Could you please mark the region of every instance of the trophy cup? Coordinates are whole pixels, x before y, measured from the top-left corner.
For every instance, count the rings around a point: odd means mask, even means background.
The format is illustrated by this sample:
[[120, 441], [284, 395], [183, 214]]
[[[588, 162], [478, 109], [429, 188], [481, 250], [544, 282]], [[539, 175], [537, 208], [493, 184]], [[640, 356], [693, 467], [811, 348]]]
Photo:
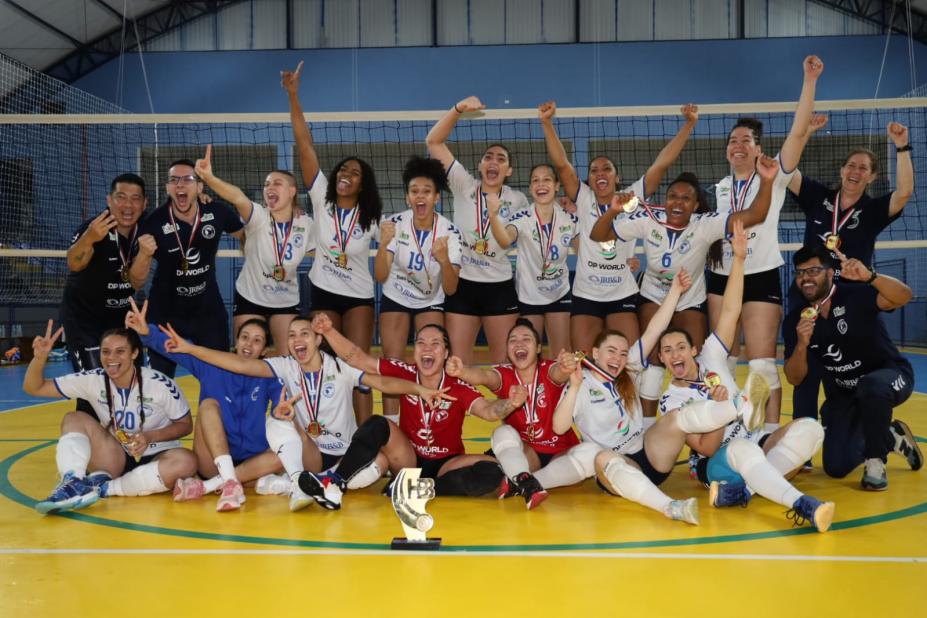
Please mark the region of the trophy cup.
[[392, 505], [403, 527], [405, 538], [396, 537], [392, 540], [391, 549], [398, 550], [439, 550], [441, 543], [441, 538], [427, 538], [426, 534], [434, 525], [434, 518], [425, 511], [425, 503], [435, 497], [434, 480], [430, 478], [420, 478], [421, 468], [402, 468], [393, 482], [392, 497]]

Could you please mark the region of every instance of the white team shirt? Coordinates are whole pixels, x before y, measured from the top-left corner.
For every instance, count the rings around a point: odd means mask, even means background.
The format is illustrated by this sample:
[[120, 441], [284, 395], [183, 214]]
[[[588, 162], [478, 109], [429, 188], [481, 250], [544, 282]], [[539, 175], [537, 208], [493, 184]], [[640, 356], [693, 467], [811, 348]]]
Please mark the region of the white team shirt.
[[[608, 203], [602, 207], [597, 203], [594, 191], [585, 183], [581, 183], [574, 201], [577, 207], [580, 239], [577, 252], [575, 275], [573, 285], [573, 296], [595, 301], [616, 301], [636, 294], [639, 290], [635, 277], [627, 263], [628, 259], [634, 256], [636, 242], [623, 242], [619, 240], [600, 243], [592, 240], [589, 235], [595, 223], [608, 208]], [[641, 197], [645, 195], [643, 177], [626, 189]]]
[[[728, 389], [729, 398], [733, 398], [739, 390], [733, 376], [730, 372], [727, 363], [729, 352], [716, 334], [712, 333], [706, 340], [701, 351], [696, 358], [699, 370], [698, 377], [699, 382], [703, 382], [708, 372], [714, 372], [721, 378], [722, 384]], [[677, 386], [671, 381], [667, 389], [659, 401], [659, 408], [661, 415], [678, 408], [691, 400], [705, 400], [710, 399], [708, 389], [700, 384], [691, 384], [684, 386]], [[762, 428], [752, 432], [747, 430], [740, 419], [726, 425], [721, 447], [725, 445], [737, 436], [757, 443], [765, 432]]]
[[[780, 214], [784, 203], [786, 191], [795, 171], [783, 172], [780, 155], [776, 155], [780, 168], [773, 185], [770, 206], [767, 217], [763, 223], [748, 229], [748, 246], [745, 264], [745, 275], [772, 270], [784, 264], [779, 247], [778, 227]], [[716, 184], [715, 189], [716, 194], [717, 212], [724, 214], [735, 212], [732, 202], [732, 190], [733, 176], [727, 176]], [[711, 268], [712, 272], [725, 276], [729, 274], [733, 258], [733, 252], [729, 241], [724, 241], [723, 247], [722, 265]], [[759, 174], [755, 174], [747, 187], [743, 208], [750, 207], [759, 191], [761, 179]]]
[[[519, 250], [516, 261], [516, 287], [518, 300], [522, 303], [532, 305], [547, 305], [560, 299], [569, 293], [570, 287], [567, 259], [571, 244], [578, 231], [578, 220], [576, 216], [567, 212], [556, 203], [553, 207], [553, 214], [548, 231], [539, 232], [539, 223], [533, 203], [528, 208], [520, 210], [511, 215], [505, 225], [514, 227], [516, 234], [516, 242]], [[546, 272], [543, 267], [545, 261], [541, 252], [547, 250], [546, 241], [550, 235], [551, 241], [547, 262], [549, 266]]]
[[[641, 295], [651, 301], [661, 303], [669, 290], [674, 276], [681, 268], [685, 268], [692, 278], [692, 286], [681, 297], [677, 306], [677, 311], [698, 306], [706, 300], [706, 289], [704, 272], [708, 250], [715, 241], [725, 236], [728, 217], [717, 213], [693, 214], [687, 227], [677, 232], [654, 221], [643, 208], [639, 207], [637, 211], [626, 217], [617, 217], [613, 222], [613, 228], [619, 239], [625, 241], [637, 238], [642, 239], [646, 257], [646, 267], [641, 284]], [[660, 222], [665, 221], [665, 211], [655, 210], [655, 214]]]
[[[589, 369], [583, 369], [584, 379], [577, 396], [573, 414], [574, 422], [584, 442], [592, 442], [605, 449], [610, 449], [622, 454], [632, 454], [642, 450], [644, 433], [642, 408], [638, 397], [634, 397], [634, 403], [630, 410], [626, 409], [618, 393], [612, 385], [600, 382]], [[625, 371], [630, 371], [635, 380], [635, 387], [639, 387], [641, 372], [648, 364], [642, 353], [642, 344], [638, 341], [631, 347]]]
[[[248, 301], [264, 307], [287, 307], [299, 304], [299, 290], [297, 276], [297, 268], [312, 247], [311, 238], [313, 223], [311, 217], [299, 210], [295, 210], [289, 236], [284, 247], [285, 231], [278, 225], [264, 206], [252, 202], [250, 219], [241, 221], [245, 224], [246, 240], [244, 248], [245, 261], [236, 283], [236, 291]], [[276, 281], [273, 277], [273, 271], [277, 263], [275, 254], [274, 233], [282, 255], [282, 265], [287, 273], [284, 281]]]
[[[140, 405], [137, 379], [129, 390], [118, 389], [111, 381], [110, 386], [111, 401], [115, 422], [111, 417], [106, 395], [106, 376], [103, 368], [57, 377], [53, 381], [60, 394], [67, 399], [84, 399], [92, 406], [101, 425], [115, 436], [116, 426], [129, 434], [140, 431], [161, 429], [190, 414], [190, 407], [181, 390], [172, 379], [157, 371], [143, 366], [140, 370], [143, 400]], [[149, 443], [142, 456], [148, 456], [182, 446], [179, 440]], [[144, 423], [140, 422], [142, 408], [145, 415]]]
[[[461, 163], [455, 159], [446, 175], [454, 198], [454, 223], [460, 232], [462, 243], [462, 259], [460, 277], [470, 281], [483, 282], [498, 282], [510, 280], [512, 276], [512, 267], [505, 252], [498, 244], [488, 228], [486, 234], [489, 252], [485, 255], [476, 253], [474, 247], [479, 234], [476, 211], [477, 195], [481, 182], [466, 171]], [[528, 206], [528, 201], [524, 194], [507, 185], [503, 185], [500, 198], [501, 204], [499, 215], [503, 220], [508, 219], [512, 214]], [[488, 213], [485, 207], [485, 199], [479, 199], [483, 206], [483, 220], [488, 226]]]
[[446, 297], [442, 286], [441, 267], [432, 255], [432, 247], [436, 231], [438, 237], [448, 236], [448, 258], [453, 265], [460, 266], [461, 260], [461, 243], [458, 229], [444, 216], [434, 212], [435, 227], [427, 231], [414, 229], [412, 210], [408, 210], [390, 217], [396, 226], [395, 235], [387, 247], [388, 251], [393, 254], [391, 269], [387, 279], [383, 285], [383, 294], [397, 303], [410, 308], [418, 309], [441, 304]]
[[[312, 388], [312, 384], [296, 359], [291, 356], [264, 358], [264, 362], [268, 364], [276, 377], [283, 382], [290, 398], [300, 393], [301, 398], [294, 404], [297, 422], [306, 430], [310, 422], [309, 408], [306, 401], [307, 397], [314, 402], [318, 397], [319, 405], [316, 421], [323, 427], [320, 437], [309, 437], [315, 441], [320, 451], [327, 454], [341, 456], [347, 450], [357, 426], [353, 410], [352, 396], [354, 387], [360, 386], [364, 372], [353, 368], [343, 361], [338, 362], [328, 354], [322, 353], [322, 378], [320, 382], [321, 393], [319, 396]], [[303, 390], [303, 380], [308, 388]]]
[[326, 202], [325, 197], [328, 185], [326, 177], [319, 171], [309, 191], [310, 200], [313, 205], [314, 225], [313, 249], [315, 249], [315, 257], [308, 276], [312, 284], [329, 292], [356, 298], [372, 298], [374, 294], [374, 282], [370, 269], [369, 253], [371, 241], [379, 238], [378, 222], [373, 222], [367, 232], [361, 229], [359, 220], [351, 232], [351, 236], [346, 245], [347, 265], [343, 268], [338, 265], [338, 256], [341, 247], [336, 241], [335, 216], [340, 218], [342, 233], [346, 235], [353, 215], [359, 206], [348, 211]]

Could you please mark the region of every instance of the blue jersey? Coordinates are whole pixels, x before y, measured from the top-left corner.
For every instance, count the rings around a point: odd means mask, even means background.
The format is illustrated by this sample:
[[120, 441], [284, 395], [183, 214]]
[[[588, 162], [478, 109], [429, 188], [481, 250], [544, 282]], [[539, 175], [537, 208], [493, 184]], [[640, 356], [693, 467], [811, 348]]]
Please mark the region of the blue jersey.
[[142, 338], [145, 345], [189, 371], [200, 383], [200, 401], [210, 398], [219, 402], [222, 420], [232, 458], [237, 463], [269, 449], [265, 434], [265, 420], [269, 404], [273, 406], [279, 397], [282, 384], [275, 378], [261, 378], [242, 375], [225, 370], [200, 360], [190, 355], [169, 353], [164, 346], [167, 338], [155, 325], [149, 324], [150, 334]]

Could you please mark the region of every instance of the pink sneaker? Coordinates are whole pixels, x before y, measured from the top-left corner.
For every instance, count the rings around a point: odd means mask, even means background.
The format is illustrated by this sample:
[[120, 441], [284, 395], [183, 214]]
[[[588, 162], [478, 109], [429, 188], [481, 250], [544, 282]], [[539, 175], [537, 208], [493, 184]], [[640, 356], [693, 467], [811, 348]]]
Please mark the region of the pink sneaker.
[[242, 485], [238, 480], [230, 479], [223, 484], [221, 494], [218, 500], [216, 510], [220, 512], [235, 510], [239, 509], [245, 501], [245, 497]]
[[204, 485], [201, 479], [190, 477], [192, 478], [177, 479], [173, 489], [173, 497], [174, 501], [179, 502], [197, 499], [201, 498], [205, 492]]

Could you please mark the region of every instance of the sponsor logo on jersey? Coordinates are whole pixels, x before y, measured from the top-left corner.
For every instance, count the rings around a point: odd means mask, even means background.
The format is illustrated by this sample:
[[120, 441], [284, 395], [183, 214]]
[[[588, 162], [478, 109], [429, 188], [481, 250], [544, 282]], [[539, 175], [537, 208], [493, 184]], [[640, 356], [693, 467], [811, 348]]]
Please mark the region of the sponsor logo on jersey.
[[838, 330], [840, 334], [846, 334], [848, 329], [848, 325], [846, 321], [842, 318], [838, 321], [837, 326], [837, 330]]
[[205, 225], [202, 229], [201, 233], [204, 238], [208, 239], [212, 239], [216, 233], [215, 228], [211, 225]]
[[203, 222], [210, 221], [214, 221], [215, 217], [213, 213], [206, 213], [202, 215], [201, 220]]
[[834, 344], [829, 344], [827, 350], [827, 351], [823, 353], [823, 357], [833, 360], [835, 362], [842, 362], [842, 352], [838, 346]]
[[832, 315], [835, 317], [839, 317], [844, 315], [846, 311], [846, 310], [845, 306], [838, 306], [833, 308]]

